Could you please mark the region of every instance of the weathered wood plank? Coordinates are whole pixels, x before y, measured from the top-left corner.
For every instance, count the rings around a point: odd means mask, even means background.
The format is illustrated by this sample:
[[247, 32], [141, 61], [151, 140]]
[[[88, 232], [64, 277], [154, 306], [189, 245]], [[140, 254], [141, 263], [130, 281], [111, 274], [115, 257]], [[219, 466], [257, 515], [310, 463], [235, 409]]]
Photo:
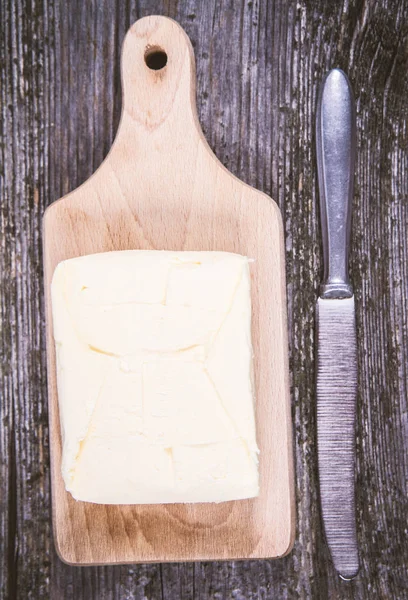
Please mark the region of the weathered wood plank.
[[[148, 599], [267, 598], [403, 598], [408, 582], [406, 527], [408, 472], [407, 364], [408, 332], [408, 235], [408, 2], [404, 0], [324, 2], [308, 0], [209, 1], [139, 0], [90, 2], [47, 0], [20, 0], [0, 3], [1, 182], [0, 225], [1, 356], [0, 503], [0, 587], [2, 598]], [[112, 142], [120, 113], [119, 48], [127, 27], [138, 17], [155, 13], [174, 16], [188, 32], [196, 49], [199, 117], [211, 147], [233, 173], [276, 198], [283, 212], [286, 235], [292, 388], [297, 480], [298, 534], [294, 552], [283, 560], [77, 569], [61, 564], [52, 547], [49, 511], [49, 476], [41, 260], [41, 216], [46, 205], [86, 179], [104, 158]], [[347, 70], [355, 90], [358, 114], [358, 156], [353, 237], [352, 273], [356, 289], [360, 378], [358, 426], [358, 520], [362, 559], [362, 574], [353, 584], [340, 583], [331, 566], [324, 543], [318, 509], [314, 401], [314, 303], [321, 262], [313, 137], [317, 85], [326, 70], [335, 65]]]
[[43, 300], [41, 274], [41, 214], [46, 186], [47, 141], [46, 128], [48, 124], [47, 103], [44, 94], [44, 79], [46, 72], [43, 61], [45, 27], [40, 3], [24, 5], [20, 2], [1, 3], [2, 43], [2, 120], [4, 129], [2, 165], [1, 238], [2, 245], [1, 260], [2, 327], [1, 332], [2, 379], [2, 457], [7, 485], [1, 497], [7, 500], [9, 510], [2, 512], [3, 528], [8, 529], [2, 554], [0, 577], [5, 597], [16, 597], [20, 589], [35, 590], [37, 597], [48, 590], [50, 533], [49, 507], [47, 411], [45, 402], [43, 312]]

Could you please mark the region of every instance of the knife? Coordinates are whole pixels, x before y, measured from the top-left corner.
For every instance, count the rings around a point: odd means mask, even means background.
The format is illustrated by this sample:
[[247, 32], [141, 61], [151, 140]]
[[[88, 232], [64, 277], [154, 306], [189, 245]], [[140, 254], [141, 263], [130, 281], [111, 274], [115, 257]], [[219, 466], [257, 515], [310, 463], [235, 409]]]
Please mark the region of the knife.
[[326, 538], [335, 568], [342, 578], [348, 580], [356, 576], [359, 569], [355, 507], [355, 434], [357, 375], [357, 349], [354, 296], [348, 273], [348, 266], [351, 224], [351, 209], [354, 185], [355, 145], [355, 110], [352, 92], [347, 76], [339, 69], [333, 69], [326, 76], [321, 87], [318, 104], [316, 126], [317, 163], [323, 248], [324, 273], [316, 309], [317, 335], [317, 442], [321, 508]]

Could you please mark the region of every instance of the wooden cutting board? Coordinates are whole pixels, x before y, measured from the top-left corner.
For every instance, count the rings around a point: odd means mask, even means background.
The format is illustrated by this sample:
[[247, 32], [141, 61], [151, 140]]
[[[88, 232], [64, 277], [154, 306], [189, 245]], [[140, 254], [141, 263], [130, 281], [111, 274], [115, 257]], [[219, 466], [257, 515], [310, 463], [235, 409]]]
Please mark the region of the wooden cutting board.
[[[200, 129], [195, 106], [195, 72], [193, 51], [187, 35], [174, 21], [161, 17], [148, 17], [135, 22], [125, 38], [122, 55], [123, 108], [118, 133], [109, 155], [93, 176], [77, 189], [49, 207], [44, 216], [44, 253], [48, 354], [48, 371], [53, 517], [55, 545], [62, 560], [75, 565], [272, 557], [282, 556], [291, 550], [294, 538], [294, 497], [291, 416], [289, 394], [283, 227], [279, 210], [270, 198], [240, 181], [226, 170], [212, 153]], [[255, 368], [257, 437], [260, 450], [260, 496], [254, 499], [216, 504], [194, 504], [107, 506], [75, 501], [65, 490], [61, 474], [61, 446], [50, 294], [50, 284], [55, 267], [61, 260], [91, 253], [126, 249], [214, 250], [240, 253], [256, 259], [252, 266], [253, 337]]]

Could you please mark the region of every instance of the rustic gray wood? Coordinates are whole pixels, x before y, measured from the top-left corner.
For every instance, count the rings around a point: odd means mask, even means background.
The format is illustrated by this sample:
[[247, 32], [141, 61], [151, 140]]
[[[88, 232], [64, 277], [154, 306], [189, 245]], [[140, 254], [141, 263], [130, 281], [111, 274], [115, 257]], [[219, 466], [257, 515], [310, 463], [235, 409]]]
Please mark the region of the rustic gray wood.
[[[0, 598], [69, 600], [318, 599], [403, 599], [408, 597], [408, 368], [408, 0], [346, 0], [342, 1], [230, 0], [186, 1], [169, 0], [1, 0], [0, 5], [0, 79], [1, 109], [0, 182], [1, 388], [0, 465]], [[119, 51], [125, 31], [136, 18], [157, 12], [177, 19], [191, 36], [196, 51], [198, 107], [201, 123], [212, 149], [233, 173], [272, 196], [280, 205], [285, 222], [291, 371], [297, 486], [297, 541], [291, 556], [275, 561], [74, 568], [60, 563], [53, 547], [51, 526], [41, 236], [41, 217], [47, 205], [84, 181], [102, 161], [114, 138], [120, 112]], [[356, 291], [360, 378], [358, 405], [358, 530], [362, 564], [360, 577], [352, 583], [340, 582], [331, 565], [323, 538], [318, 506], [315, 433], [314, 344], [314, 306], [321, 265], [314, 143], [314, 117], [318, 84], [326, 70], [337, 65], [347, 71], [357, 96], [358, 152], [353, 234], [352, 273]]]

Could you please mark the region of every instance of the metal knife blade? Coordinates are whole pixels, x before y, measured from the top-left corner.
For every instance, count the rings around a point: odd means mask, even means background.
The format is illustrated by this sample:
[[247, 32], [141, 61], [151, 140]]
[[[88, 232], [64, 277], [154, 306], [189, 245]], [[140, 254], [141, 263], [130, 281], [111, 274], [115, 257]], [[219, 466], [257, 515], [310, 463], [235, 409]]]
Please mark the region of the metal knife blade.
[[355, 513], [355, 426], [357, 375], [357, 354], [354, 297], [347, 299], [317, 299], [317, 331], [318, 351], [317, 384], [318, 459], [321, 507], [326, 536], [335, 568], [344, 579], [350, 579], [357, 574], [359, 567]]
[[354, 175], [355, 143], [355, 113], [353, 96], [347, 76], [340, 69], [332, 69], [323, 81], [319, 98], [316, 123], [316, 145], [323, 245], [324, 275], [316, 310], [317, 336], [317, 432], [320, 493], [323, 521], [327, 540], [335, 568], [343, 579], [351, 579], [358, 573], [359, 567], [355, 510], [355, 427], [357, 380], [357, 347], [353, 290], [348, 275], [348, 267]]

